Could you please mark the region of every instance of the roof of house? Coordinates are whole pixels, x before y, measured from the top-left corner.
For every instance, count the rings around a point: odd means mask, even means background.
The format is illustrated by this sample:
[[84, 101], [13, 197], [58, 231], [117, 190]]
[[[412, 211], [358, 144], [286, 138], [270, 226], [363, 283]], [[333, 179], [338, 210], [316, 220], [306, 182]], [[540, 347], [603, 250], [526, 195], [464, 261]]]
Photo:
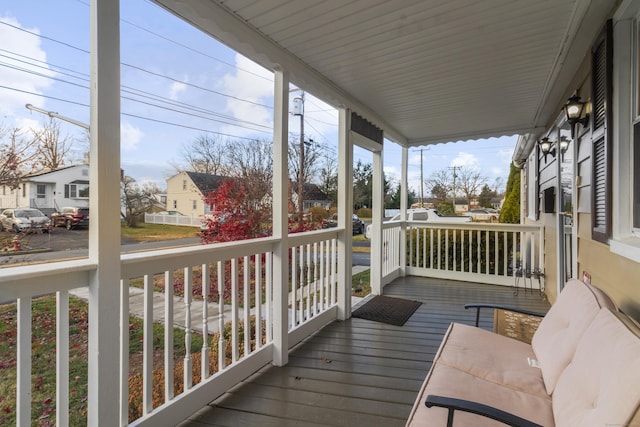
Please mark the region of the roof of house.
[[[308, 183], [304, 183], [304, 195], [305, 199], [312, 200], [328, 200], [327, 196], [316, 184]], [[298, 186], [297, 182], [291, 182], [292, 190], [296, 194], [298, 190]]]
[[223, 176], [208, 174], [207, 173], [189, 172], [187, 170], [186, 174], [192, 181], [203, 195], [205, 195], [215, 190], [226, 180], [231, 178]]

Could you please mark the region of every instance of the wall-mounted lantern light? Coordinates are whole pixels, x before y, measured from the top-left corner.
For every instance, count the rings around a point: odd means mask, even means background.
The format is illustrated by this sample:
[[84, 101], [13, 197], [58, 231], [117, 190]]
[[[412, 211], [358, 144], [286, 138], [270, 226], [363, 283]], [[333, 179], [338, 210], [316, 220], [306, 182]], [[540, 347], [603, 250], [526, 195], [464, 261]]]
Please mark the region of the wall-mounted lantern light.
[[580, 97], [576, 94], [569, 98], [563, 109], [564, 109], [565, 116], [567, 121], [571, 126], [572, 138], [573, 140], [575, 137], [575, 125], [579, 123], [584, 127], [588, 124], [589, 120], [589, 115], [586, 106], [587, 102], [582, 102]]
[[538, 142], [540, 149], [544, 156], [545, 162], [547, 161], [547, 155], [550, 154], [555, 158], [556, 154], [558, 145], [562, 157], [569, 147], [569, 140], [565, 136], [561, 136], [559, 145], [556, 142], [550, 141], [548, 137], [544, 137]]

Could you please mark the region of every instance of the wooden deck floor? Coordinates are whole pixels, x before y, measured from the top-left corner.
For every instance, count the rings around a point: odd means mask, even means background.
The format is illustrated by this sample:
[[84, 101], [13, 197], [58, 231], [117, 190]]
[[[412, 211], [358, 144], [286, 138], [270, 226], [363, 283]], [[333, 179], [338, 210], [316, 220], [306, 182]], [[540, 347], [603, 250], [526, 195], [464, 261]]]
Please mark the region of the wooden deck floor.
[[[473, 302], [497, 303], [544, 311], [550, 306], [536, 294], [521, 292], [515, 297], [511, 288], [413, 277], [397, 279], [383, 290], [385, 295], [423, 301], [422, 305], [402, 327], [354, 318], [344, 322], [333, 322], [290, 353], [289, 365], [279, 368], [269, 365], [179, 425], [183, 427], [212, 426], [404, 426], [418, 392], [448, 325], [453, 321], [473, 324], [475, 312], [465, 310], [463, 304]], [[492, 316], [489, 310], [482, 317], [481, 327], [492, 329]]]

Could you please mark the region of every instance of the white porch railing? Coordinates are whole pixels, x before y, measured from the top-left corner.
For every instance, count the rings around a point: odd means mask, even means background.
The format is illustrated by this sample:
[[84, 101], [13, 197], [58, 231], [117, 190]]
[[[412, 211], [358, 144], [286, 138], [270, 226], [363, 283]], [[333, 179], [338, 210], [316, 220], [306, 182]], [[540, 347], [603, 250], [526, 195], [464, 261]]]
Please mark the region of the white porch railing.
[[[273, 314], [276, 309], [272, 296], [275, 285], [288, 287], [289, 348], [337, 317], [337, 242], [339, 230], [333, 229], [288, 236], [290, 266], [289, 283], [273, 283], [273, 253], [280, 240], [269, 238], [212, 245], [177, 248], [123, 255], [120, 305], [112, 308], [120, 312], [120, 329], [119, 360], [120, 391], [120, 425], [174, 425], [273, 360]], [[89, 305], [93, 299], [86, 289], [97, 267], [87, 259], [0, 269], [0, 302], [17, 302], [17, 330], [15, 368], [17, 383], [16, 425], [31, 425], [32, 407], [41, 403], [32, 401], [32, 334], [37, 325], [33, 325], [32, 304], [36, 298], [45, 295], [56, 295], [56, 364], [50, 368], [56, 372], [56, 425], [69, 425], [70, 371], [70, 349], [76, 344], [69, 342], [69, 301], [74, 289], [83, 287], [89, 294]], [[143, 314], [142, 366], [131, 366], [130, 329], [132, 323], [130, 289], [132, 285], [143, 288]], [[162, 325], [164, 340], [154, 339], [154, 323]], [[184, 344], [175, 338], [176, 325], [184, 334]], [[194, 349], [196, 335], [203, 337], [201, 345]], [[139, 418], [132, 415], [134, 406], [141, 407]], [[134, 395], [141, 396], [141, 402], [136, 401]], [[158, 403], [158, 395], [164, 396]]]
[[544, 235], [542, 226], [534, 225], [472, 223], [462, 224], [429, 224], [413, 222], [407, 222], [405, 227], [400, 223], [387, 223], [383, 225], [383, 284], [398, 275], [401, 268], [400, 245], [402, 233], [406, 233], [406, 274], [411, 275], [514, 286], [517, 280], [518, 286], [528, 286], [535, 289], [544, 288]]

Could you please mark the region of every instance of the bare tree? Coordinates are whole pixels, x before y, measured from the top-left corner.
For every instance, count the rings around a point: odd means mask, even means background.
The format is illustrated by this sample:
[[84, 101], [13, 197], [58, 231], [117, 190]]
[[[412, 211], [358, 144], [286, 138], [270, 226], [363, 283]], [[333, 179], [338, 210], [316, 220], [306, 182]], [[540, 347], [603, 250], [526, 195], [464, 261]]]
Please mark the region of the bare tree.
[[140, 186], [133, 177], [123, 176], [121, 183], [121, 200], [125, 210], [122, 214], [125, 220], [126, 225], [130, 227], [136, 227], [145, 212], [149, 212], [156, 202], [156, 195], [161, 191], [155, 183], [146, 183]]
[[326, 157], [324, 165], [320, 169], [319, 175], [320, 181], [319, 187], [322, 192], [327, 195], [333, 206], [337, 205], [338, 176], [337, 166], [337, 162], [335, 158]]
[[226, 157], [228, 164], [228, 176], [240, 178], [245, 182], [249, 200], [261, 200], [266, 196], [271, 194], [272, 188], [273, 166], [273, 155], [272, 142], [263, 140], [247, 141], [227, 141], [227, 148]]
[[424, 182], [425, 186], [432, 196], [441, 202], [445, 201], [452, 189], [453, 176], [449, 169], [442, 169], [431, 174]]
[[[289, 175], [292, 181], [297, 183], [297, 185], [302, 185], [303, 191], [304, 191], [304, 184], [311, 183], [318, 174], [319, 167], [319, 163], [322, 153], [316, 144], [312, 143], [305, 143], [304, 160], [302, 178], [302, 183], [298, 183], [300, 175], [300, 144], [296, 141], [289, 141], [288, 160]], [[304, 192], [303, 193], [303, 201], [304, 199]]]
[[184, 165], [172, 165], [177, 171], [188, 170], [190, 171], [215, 175], [225, 175], [227, 172], [225, 162], [225, 153], [228, 147], [228, 141], [223, 140], [220, 136], [208, 134], [203, 134], [188, 144], [183, 145], [181, 154]]
[[487, 182], [487, 178], [483, 176], [478, 169], [466, 167], [460, 167], [457, 173], [457, 187], [460, 188], [467, 199], [469, 206], [473, 198], [478, 195], [482, 187]]
[[10, 130], [3, 128], [0, 131], [0, 182], [12, 189], [19, 188], [22, 181], [22, 177], [38, 168], [37, 153], [37, 141], [32, 138], [25, 137], [25, 133], [21, 129], [17, 128]]
[[56, 170], [63, 166], [69, 158], [72, 144], [68, 136], [61, 136], [60, 125], [58, 121], [53, 118], [49, 118], [49, 121], [44, 123], [41, 129], [29, 129], [32, 135], [37, 144], [37, 153], [38, 161], [42, 169], [51, 170]]

